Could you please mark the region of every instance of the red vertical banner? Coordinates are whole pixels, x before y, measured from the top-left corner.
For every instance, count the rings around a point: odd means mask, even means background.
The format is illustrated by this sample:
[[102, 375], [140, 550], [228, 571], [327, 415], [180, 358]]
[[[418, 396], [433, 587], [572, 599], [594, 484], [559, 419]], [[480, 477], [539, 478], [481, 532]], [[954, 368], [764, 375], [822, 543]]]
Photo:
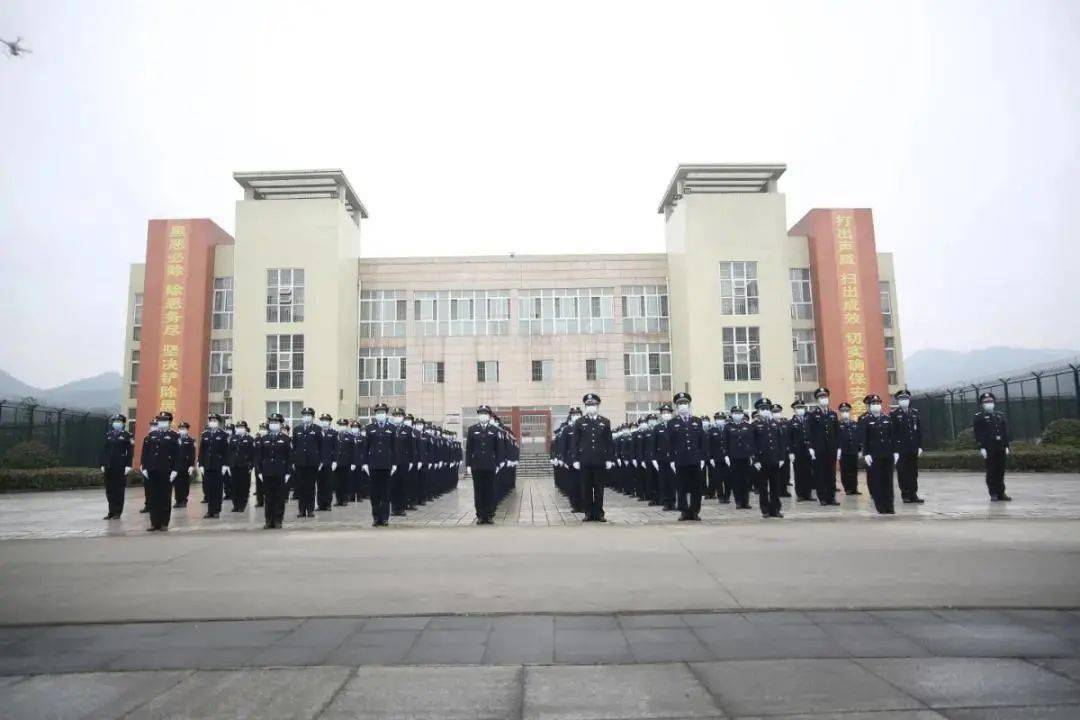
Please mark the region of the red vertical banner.
[[854, 215], [837, 211], [833, 216], [833, 232], [835, 240], [835, 257], [841, 333], [841, 347], [843, 355], [843, 374], [846, 386], [845, 396], [855, 399], [863, 398], [867, 393], [869, 383], [867, 375], [867, 334], [865, 325], [858, 268], [858, 249], [854, 239], [855, 235]]
[[188, 273], [189, 242], [186, 225], [172, 225], [168, 234], [164, 273], [164, 280], [161, 291], [161, 339], [158, 382], [158, 409], [176, 414], [183, 368], [180, 344], [183, 337], [185, 304], [185, 283]]

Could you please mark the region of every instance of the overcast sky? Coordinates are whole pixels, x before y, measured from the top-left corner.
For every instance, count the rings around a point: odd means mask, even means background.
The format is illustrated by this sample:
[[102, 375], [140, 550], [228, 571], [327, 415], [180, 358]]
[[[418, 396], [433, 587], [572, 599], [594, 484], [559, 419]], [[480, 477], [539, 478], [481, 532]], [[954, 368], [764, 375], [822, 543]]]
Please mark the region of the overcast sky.
[[23, 36], [33, 55], [0, 61], [0, 367], [34, 385], [47, 386], [121, 367], [128, 265], [143, 259], [148, 218], [208, 216], [231, 233], [239, 190], [230, 177], [233, 170], [341, 167], [373, 216], [363, 227], [364, 255], [663, 251], [662, 217], [654, 210], [678, 162], [784, 162], [789, 225], [813, 207], [872, 207], [879, 250], [895, 252], [904, 354], [928, 347], [971, 349], [993, 344], [1080, 348], [1076, 273], [1080, 265], [1080, 2], [796, 2], [508, 3], [130, 2], [7, 1], [0, 5], [0, 37]]

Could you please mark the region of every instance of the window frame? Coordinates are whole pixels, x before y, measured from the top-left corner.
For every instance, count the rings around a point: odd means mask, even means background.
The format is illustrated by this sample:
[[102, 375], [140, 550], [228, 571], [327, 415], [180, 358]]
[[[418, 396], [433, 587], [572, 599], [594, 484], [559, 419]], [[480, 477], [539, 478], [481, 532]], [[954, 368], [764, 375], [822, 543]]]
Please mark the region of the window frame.
[[[265, 370], [266, 390], [291, 390], [304, 388], [304, 354], [306, 347], [304, 335], [299, 333], [266, 334], [266, 364]], [[288, 349], [283, 348], [283, 338], [288, 338]], [[288, 384], [283, 384], [283, 378], [288, 378]], [[300, 350], [295, 349], [299, 342]]]
[[760, 381], [762, 373], [760, 326], [724, 326], [722, 330], [722, 350], [723, 380], [731, 382]]
[[[724, 316], [744, 316], [760, 314], [760, 298], [758, 282], [757, 261], [721, 261], [719, 270], [720, 286], [720, 314]], [[738, 303], [742, 303], [742, 311]]]
[[[304, 268], [286, 267], [288, 268], [266, 268], [266, 323], [303, 323], [305, 308], [305, 290], [306, 274]], [[288, 296], [287, 302], [282, 300], [287, 292]]]

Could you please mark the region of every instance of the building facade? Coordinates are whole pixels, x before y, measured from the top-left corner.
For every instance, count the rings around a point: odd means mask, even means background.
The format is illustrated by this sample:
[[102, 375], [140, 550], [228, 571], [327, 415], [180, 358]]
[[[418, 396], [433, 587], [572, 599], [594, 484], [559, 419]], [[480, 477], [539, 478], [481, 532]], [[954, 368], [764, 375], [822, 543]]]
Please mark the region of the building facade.
[[783, 165], [679, 165], [657, 210], [665, 215], [665, 253], [648, 254], [540, 255], [372, 259], [361, 254], [361, 224], [368, 214], [341, 171], [235, 173], [245, 197], [237, 203], [235, 239], [208, 220], [151, 220], [145, 263], [131, 266], [125, 350], [125, 390], [121, 405], [134, 424], [146, 424], [163, 408], [198, 426], [208, 410], [254, 423], [277, 411], [294, 423], [305, 405], [338, 417], [368, 417], [372, 406], [385, 401], [457, 431], [470, 422], [478, 402], [489, 404], [507, 419], [528, 449], [543, 449], [555, 426], [586, 391], [602, 395], [605, 414], [619, 422], [651, 411], [678, 390], [690, 391], [699, 413], [747, 405], [764, 395], [787, 404], [825, 384], [837, 401], [893, 391], [904, 382], [892, 255], [877, 253], [869, 209], [815, 209], [788, 231], [784, 196], [776, 189]]

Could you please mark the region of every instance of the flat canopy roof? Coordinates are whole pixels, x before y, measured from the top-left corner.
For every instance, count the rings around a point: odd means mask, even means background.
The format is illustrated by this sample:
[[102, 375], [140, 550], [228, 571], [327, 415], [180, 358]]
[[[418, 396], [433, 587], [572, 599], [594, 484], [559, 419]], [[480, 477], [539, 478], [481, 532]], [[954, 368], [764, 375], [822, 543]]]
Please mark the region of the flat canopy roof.
[[318, 169], [314, 170], [233, 172], [234, 180], [243, 188], [250, 199], [265, 200], [340, 198], [355, 222], [360, 218], [368, 218], [368, 213], [356, 194], [343, 171], [339, 169]]
[[757, 193], [768, 192], [786, 169], [786, 164], [680, 164], [668, 185], [663, 198], [658, 208], [658, 213], [663, 213], [686, 194], [693, 193]]

